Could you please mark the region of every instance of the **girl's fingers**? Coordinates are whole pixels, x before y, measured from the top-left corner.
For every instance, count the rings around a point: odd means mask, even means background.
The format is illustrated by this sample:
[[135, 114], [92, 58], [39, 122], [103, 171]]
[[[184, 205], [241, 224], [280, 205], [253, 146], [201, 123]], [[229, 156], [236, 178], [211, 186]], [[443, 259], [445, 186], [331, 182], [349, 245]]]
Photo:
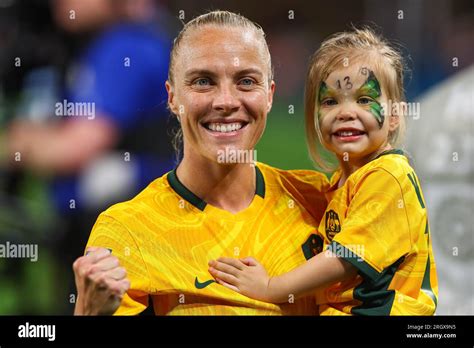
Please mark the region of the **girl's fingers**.
[[240, 291], [237, 287], [226, 282], [221, 279], [217, 278], [217, 282], [222, 285], [230, 289], [239, 293], [240, 293]]
[[235, 276], [233, 277], [238, 277], [240, 270], [231, 265], [221, 262], [217, 261], [213, 263], [211, 267], [217, 270]]
[[254, 266], [258, 265], [258, 261], [257, 261], [252, 257], [247, 257], [240, 260], [240, 261], [246, 265], [249, 266]]
[[232, 285], [237, 285], [238, 279], [234, 276], [224, 272], [220, 271], [217, 270], [210, 266], [209, 271], [214, 277], [224, 281]]
[[217, 259], [217, 262], [221, 262], [232, 266], [240, 270], [243, 270], [245, 265], [239, 260], [237, 259], [225, 257], [221, 257]]

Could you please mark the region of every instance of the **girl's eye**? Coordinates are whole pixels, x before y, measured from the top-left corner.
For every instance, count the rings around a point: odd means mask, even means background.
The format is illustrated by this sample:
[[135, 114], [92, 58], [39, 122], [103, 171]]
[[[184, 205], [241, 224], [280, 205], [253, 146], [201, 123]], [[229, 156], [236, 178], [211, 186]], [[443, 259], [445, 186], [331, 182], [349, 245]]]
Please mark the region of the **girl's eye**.
[[322, 101], [321, 105], [328, 106], [330, 106], [337, 105], [337, 101], [334, 99], [326, 99]]
[[358, 99], [358, 103], [364, 105], [368, 104], [372, 102], [372, 99], [367, 97], [362, 97]]
[[199, 86], [209, 86], [210, 84], [210, 80], [207, 78], [199, 78], [195, 80], [193, 84]]

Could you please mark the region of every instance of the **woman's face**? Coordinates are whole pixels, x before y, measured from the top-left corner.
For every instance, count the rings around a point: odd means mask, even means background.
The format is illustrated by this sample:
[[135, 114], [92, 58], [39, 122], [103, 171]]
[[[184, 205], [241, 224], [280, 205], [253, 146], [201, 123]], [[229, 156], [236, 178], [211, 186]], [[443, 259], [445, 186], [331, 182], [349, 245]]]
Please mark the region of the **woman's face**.
[[345, 160], [369, 158], [387, 145], [389, 131], [393, 131], [397, 125], [397, 119], [385, 114], [382, 105], [387, 105], [387, 93], [375, 73], [368, 64], [353, 64], [349, 66], [333, 71], [321, 85], [319, 92], [319, 122], [324, 146], [339, 157], [349, 157]]
[[274, 82], [269, 80], [268, 56], [262, 43], [252, 31], [233, 28], [206, 26], [188, 33], [182, 42], [175, 60], [173, 78], [173, 86], [167, 81], [168, 99], [171, 110], [179, 117], [183, 133], [184, 153], [185, 158], [193, 156], [204, 157], [212, 161], [218, 161], [219, 151], [234, 150], [252, 150], [260, 138], [265, 128], [267, 114], [271, 108], [274, 90]]

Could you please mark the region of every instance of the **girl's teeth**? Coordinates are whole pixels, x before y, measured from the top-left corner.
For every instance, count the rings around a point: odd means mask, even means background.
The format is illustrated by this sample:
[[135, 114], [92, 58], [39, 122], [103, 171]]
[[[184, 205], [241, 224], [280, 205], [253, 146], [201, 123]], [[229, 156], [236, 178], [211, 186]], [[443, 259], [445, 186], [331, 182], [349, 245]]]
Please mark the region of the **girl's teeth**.
[[241, 127], [242, 129], [242, 124], [240, 123], [220, 124], [216, 123], [212, 123], [208, 125], [208, 128], [213, 131], [218, 132], [224, 133], [229, 132], [235, 131], [240, 129]]
[[347, 136], [360, 135], [363, 133], [356, 131], [358, 132], [350, 131], [342, 131], [338, 132], [338, 135], [341, 136]]

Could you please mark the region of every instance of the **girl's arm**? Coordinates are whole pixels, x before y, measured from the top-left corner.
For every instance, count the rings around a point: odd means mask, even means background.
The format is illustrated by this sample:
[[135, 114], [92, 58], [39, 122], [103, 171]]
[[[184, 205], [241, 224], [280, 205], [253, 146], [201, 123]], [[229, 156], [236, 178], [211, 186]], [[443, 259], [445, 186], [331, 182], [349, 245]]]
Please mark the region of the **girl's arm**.
[[296, 298], [314, 290], [353, 277], [357, 274], [357, 269], [349, 263], [338, 257], [327, 249], [326, 251], [317, 255], [309, 260], [304, 264], [287, 273], [273, 277], [269, 277], [263, 266], [257, 261], [250, 257], [244, 259], [220, 258], [209, 262], [209, 271], [218, 283], [227, 287], [248, 297], [266, 302], [277, 303], [287, 302], [291, 294]]

